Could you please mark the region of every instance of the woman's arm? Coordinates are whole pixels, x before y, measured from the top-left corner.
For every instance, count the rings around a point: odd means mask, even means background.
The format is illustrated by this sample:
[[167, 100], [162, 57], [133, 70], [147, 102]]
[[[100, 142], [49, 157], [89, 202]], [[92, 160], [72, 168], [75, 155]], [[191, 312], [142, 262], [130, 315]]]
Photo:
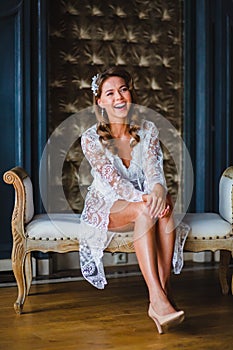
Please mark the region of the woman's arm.
[[143, 154], [147, 154], [144, 158], [144, 170], [146, 178], [149, 194], [143, 196], [143, 200], [147, 202], [147, 205], [150, 209], [150, 213], [152, 217], [158, 217], [162, 213], [163, 213], [166, 207], [166, 201], [167, 189], [166, 182], [163, 169], [163, 156], [158, 136], [158, 130], [152, 122], [146, 122], [147, 124], [146, 128], [148, 128], [146, 138], [144, 141], [144, 150]]
[[145, 138], [143, 141], [143, 169], [146, 177], [147, 185], [150, 192], [154, 189], [155, 184], [161, 184], [167, 192], [166, 182], [163, 169], [163, 154], [160, 146], [160, 142], [158, 137], [159, 135], [158, 129], [156, 127], [152, 122], [146, 122], [145, 131]]

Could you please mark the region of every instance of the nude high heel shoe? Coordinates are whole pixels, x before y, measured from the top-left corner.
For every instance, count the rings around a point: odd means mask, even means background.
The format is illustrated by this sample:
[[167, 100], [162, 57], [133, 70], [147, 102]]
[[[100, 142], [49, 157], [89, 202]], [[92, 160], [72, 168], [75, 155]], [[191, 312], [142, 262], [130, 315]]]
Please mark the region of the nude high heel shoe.
[[163, 316], [158, 315], [154, 310], [151, 304], [149, 306], [148, 314], [150, 318], [152, 318], [156, 325], [159, 333], [160, 334], [164, 333], [164, 329], [170, 327], [170, 326], [174, 326], [180, 324], [184, 319], [184, 311], [179, 311]]

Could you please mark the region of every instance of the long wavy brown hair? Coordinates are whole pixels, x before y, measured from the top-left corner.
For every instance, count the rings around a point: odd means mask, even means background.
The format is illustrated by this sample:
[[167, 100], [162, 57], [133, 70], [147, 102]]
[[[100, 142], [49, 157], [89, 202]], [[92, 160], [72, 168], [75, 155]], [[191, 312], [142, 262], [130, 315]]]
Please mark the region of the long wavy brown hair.
[[112, 135], [108, 118], [106, 111], [102, 115], [101, 109], [98, 105], [98, 100], [101, 96], [103, 83], [110, 77], [116, 76], [124, 79], [125, 83], [129, 90], [131, 95], [132, 104], [127, 118], [128, 118], [127, 126], [129, 134], [132, 136], [133, 140], [130, 144], [131, 147], [134, 147], [140, 140], [140, 136], [137, 134], [140, 129], [139, 116], [135, 105], [137, 101], [137, 97], [134, 86], [132, 77], [126, 70], [116, 67], [111, 67], [102, 73], [98, 75], [96, 82], [98, 88], [94, 97], [94, 103], [95, 111], [98, 122], [97, 128], [97, 132], [99, 136], [100, 142], [113, 153], [115, 154], [117, 153], [117, 149], [114, 143], [114, 139]]

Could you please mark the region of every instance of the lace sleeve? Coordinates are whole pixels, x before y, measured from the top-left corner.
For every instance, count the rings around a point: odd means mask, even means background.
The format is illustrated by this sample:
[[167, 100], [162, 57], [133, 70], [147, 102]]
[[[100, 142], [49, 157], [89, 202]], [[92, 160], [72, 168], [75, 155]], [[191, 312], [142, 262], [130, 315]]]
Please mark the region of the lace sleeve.
[[142, 197], [143, 193], [135, 188], [130, 182], [122, 177], [109, 159], [104, 151], [103, 147], [98, 139], [94, 133], [85, 133], [82, 137], [81, 141], [83, 152], [85, 156], [89, 162], [92, 168], [100, 177], [103, 182], [107, 183], [111, 186], [118, 198], [131, 202], [135, 202], [142, 201]]
[[156, 183], [160, 183], [167, 190], [166, 182], [163, 169], [163, 154], [161, 149], [159, 140], [158, 135], [159, 134], [158, 130], [154, 124], [150, 122], [147, 122], [146, 131], [146, 141], [144, 145], [144, 154], [147, 154], [144, 158], [144, 170], [146, 177], [149, 190], [151, 191]]

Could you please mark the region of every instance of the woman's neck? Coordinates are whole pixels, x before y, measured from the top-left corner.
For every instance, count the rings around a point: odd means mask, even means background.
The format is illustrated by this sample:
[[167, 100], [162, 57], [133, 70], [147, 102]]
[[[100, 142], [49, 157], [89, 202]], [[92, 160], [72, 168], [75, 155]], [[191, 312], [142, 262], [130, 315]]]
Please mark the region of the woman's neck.
[[128, 124], [124, 123], [111, 123], [110, 126], [112, 137], [116, 138], [120, 138], [126, 136], [128, 133]]

